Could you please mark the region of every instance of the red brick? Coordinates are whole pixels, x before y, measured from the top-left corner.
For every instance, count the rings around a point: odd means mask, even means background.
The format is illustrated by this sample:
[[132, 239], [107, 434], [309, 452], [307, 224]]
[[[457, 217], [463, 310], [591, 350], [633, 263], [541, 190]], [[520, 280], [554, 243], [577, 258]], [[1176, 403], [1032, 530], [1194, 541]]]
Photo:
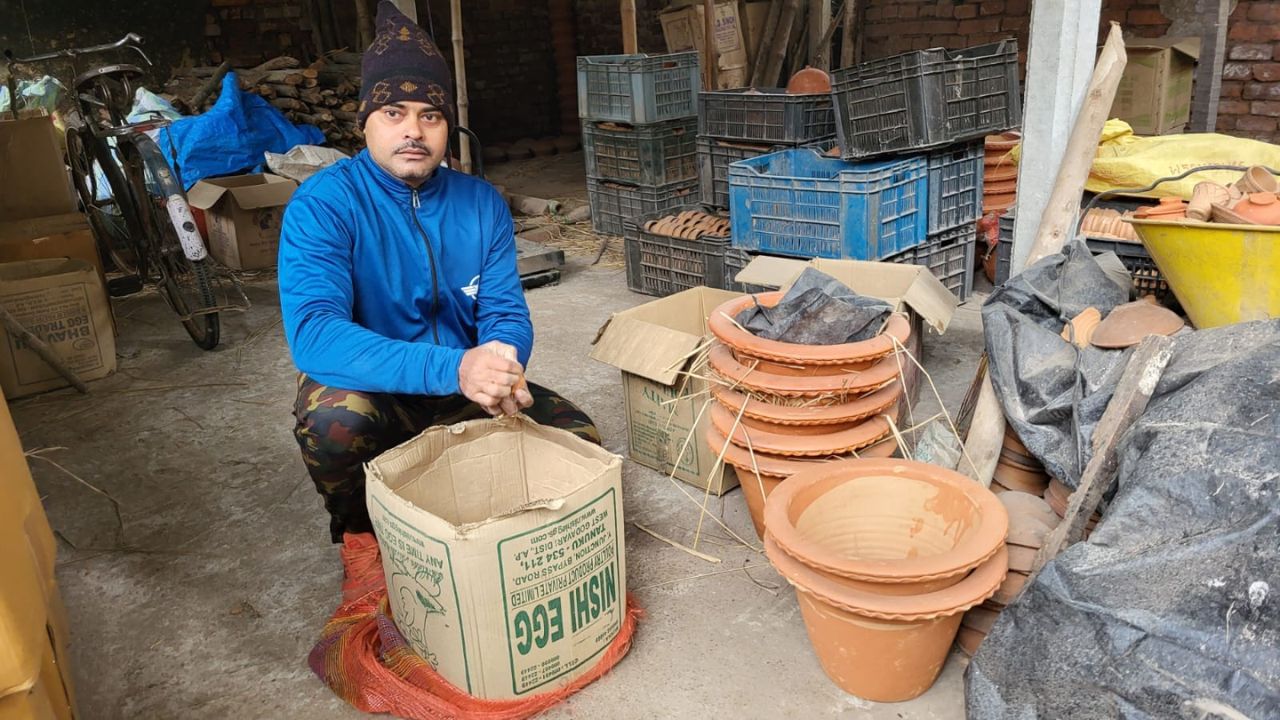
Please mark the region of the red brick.
[[1280, 44], [1276, 44], [1273, 49], [1273, 59], [1279, 61], [1280, 61]]
[[1235, 42], [1250, 42], [1258, 39], [1259, 35], [1256, 31], [1257, 25], [1245, 21], [1230, 25], [1228, 31], [1228, 39]]
[[937, 16], [937, 7], [932, 4], [926, 4], [918, 7], [918, 16], [921, 18], [932, 18]]
[[902, 19], [912, 19], [918, 17], [921, 9], [920, 6], [912, 5], [907, 5], [899, 8], [898, 11], [899, 12], [898, 17]]
[[1230, 49], [1228, 53], [1228, 59], [1235, 60], [1265, 61], [1273, 58], [1273, 49], [1270, 45], [1262, 44], [1235, 44]]
[[1220, 100], [1218, 111], [1219, 115], [1246, 115], [1250, 113], [1251, 107], [1249, 102], [1240, 100]]
[[958, 23], [947, 20], [931, 20], [916, 24], [917, 32], [928, 35], [938, 35], [953, 33]]
[[1259, 23], [1254, 26], [1254, 36], [1257, 41], [1273, 42], [1280, 39], [1280, 23]]
[[1224, 79], [1239, 80], [1246, 80], [1253, 77], [1253, 67], [1250, 63], [1230, 62], [1224, 63], [1222, 76]]
[[1029, 15], [1030, 0], [1006, 0], [1005, 13], [1010, 16], [1019, 15]]
[[1219, 115], [1217, 119], [1216, 129], [1221, 132], [1234, 130], [1237, 117], [1231, 116], [1227, 116]]
[[1256, 101], [1251, 104], [1251, 114], [1257, 116], [1280, 117], [1280, 102], [1274, 101]]
[[998, 15], [1005, 12], [1005, 4], [1004, 0], [985, 0], [981, 5], [981, 15]]
[[1240, 81], [1223, 81], [1221, 85], [1220, 97], [1225, 98], [1239, 98], [1242, 96], [1244, 83]]
[[1261, 82], [1273, 82], [1280, 81], [1280, 63], [1254, 63], [1251, 68], [1253, 78]]
[[1246, 18], [1248, 9], [1251, 3], [1247, 2], [1237, 2], [1228, 17], [1228, 22], [1232, 23]]
[[979, 14], [979, 6], [972, 4], [965, 4], [955, 7], [954, 12], [954, 17], [957, 19], [969, 19], [976, 18]]
[[1258, 83], [1250, 82], [1244, 84], [1243, 97], [1247, 99], [1280, 99], [1280, 83]]
[[872, 23], [883, 18], [883, 12], [884, 8], [877, 6], [866, 8], [863, 18], [866, 23]]
[[955, 17], [956, 3], [950, 0], [943, 0], [936, 3], [936, 17]]
[[900, 9], [895, 3], [882, 8], [882, 18], [887, 19], [894, 19], [899, 17], [900, 13]]
[[1241, 116], [1236, 119], [1236, 128], [1242, 131], [1263, 133], [1264, 132], [1273, 132], [1277, 130], [1277, 120], [1271, 117]]
[[1127, 16], [1127, 21], [1129, 25], [1156, 25], [1167, 24], [1171, 21], [1157, 10], [1131, 10]]
[[[1274, 23], [1280, 21], [1280, 3], [1270, 2], [1254, 2], [1248, 3], [1247, 17], [1249, 21]], [[1247, 3], [1240, 3], [1241, 6]]]

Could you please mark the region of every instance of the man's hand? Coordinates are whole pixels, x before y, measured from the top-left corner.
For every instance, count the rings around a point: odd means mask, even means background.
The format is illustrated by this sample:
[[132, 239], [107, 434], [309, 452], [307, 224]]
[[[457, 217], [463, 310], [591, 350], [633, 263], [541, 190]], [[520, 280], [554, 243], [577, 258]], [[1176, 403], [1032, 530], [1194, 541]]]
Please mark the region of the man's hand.
[[463, 395], [483, 408], [491, 415], [513, 415], [532, 404], [532, 398], [524, 382], [523, 369], [518, 362], [516, 348], [496, 340], [466, 351], [459, 367], [459, 386]]

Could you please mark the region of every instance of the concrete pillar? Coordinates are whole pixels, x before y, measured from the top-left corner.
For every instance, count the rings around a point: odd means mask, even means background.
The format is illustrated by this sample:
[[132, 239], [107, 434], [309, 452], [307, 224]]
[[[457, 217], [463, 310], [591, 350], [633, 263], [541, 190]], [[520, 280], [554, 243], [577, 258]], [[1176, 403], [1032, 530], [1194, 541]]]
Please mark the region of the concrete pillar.
[[1022, 157], [1019, 168], [1012, 268], [1014, 274], [1022, 269], [1033, 245], [1042, 215], [1049, 199], [1076, 116], [1091, 78], [1097, 51], [1101, 0], [1036, 0], [1032, 5], [1024, 104]]

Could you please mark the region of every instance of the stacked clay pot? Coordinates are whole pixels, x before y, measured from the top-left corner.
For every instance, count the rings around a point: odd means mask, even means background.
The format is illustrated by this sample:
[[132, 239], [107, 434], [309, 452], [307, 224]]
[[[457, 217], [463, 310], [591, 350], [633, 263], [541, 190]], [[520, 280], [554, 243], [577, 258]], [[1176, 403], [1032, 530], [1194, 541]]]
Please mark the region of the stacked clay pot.
[[1008, 132], [998, 135], [987, 136], [985, 140], [983, 192], [983, 214], [993, 213], [1002, 214], [1015, 204], [1016, 197], [1016, 187], [1018, 166], [1013, 161], [1011, 152], [1022, 141], [1018, 132]]
[[998, 495], [1001, 504], [1005, 506], [1009, 519], [1009, 530], [1006, 542], [1006, 548], [1009, 565], [1005, 580], [991, 597], [965, 614], [956, 641], [961, 650], [972, 656], [990, 631], [1000, 612], [1016, 598], [1029, 578], [1035, 558], [1047, 535], [1061, 521], [1045, 500], [1034, 494], [1017, 491], [1007, 491]]
[[1038, 496], [1043, 495], [1049, 483], [1050, 479], [1043, 466], [1023, 444], [1010, 426], [1006, 425], [1002, 449], [994, 473], [991, 487], [994, 492], [1017, 491], [1029, 493]]
[[875, 702], [899, 702], [919, 696], [931, 686], [941, 670], [965, 612], [983, 603], [1002, 587], [1009, 561], [1005, 541], [1008, 528], [1008, 512], [994, 493], [953, 470], [914, 461], [886, 458], [860, 458], [818, 464], [794, 474], [774, 490], [765, 503], [765, 551], [775, 568], [794, 586], [811, 642], [826, 674], [844, 691]]
[[736, 470], [758, 536], [764, 537], [763, 510], [765, 499], [782, 480], [811, 466], [837, 459], [861, 456], [885, 457], [894, 453], [889, 417], [895, 418], [902, 394], [896, 350], [909, 341], [910, 325], [901, 315], [893, 314], [881, 332], [866, 341], [834, 345], [805, 345], [765, 339], [752, 334], [730, 320], [757, 301], [766, 308], [780, 301], [784, 293], [776, 292], [736, 298], [713, 310], [707, 324], [717, 340], [709, 352], [709, 364], [714, 374], [707, 441], [711, 449]]

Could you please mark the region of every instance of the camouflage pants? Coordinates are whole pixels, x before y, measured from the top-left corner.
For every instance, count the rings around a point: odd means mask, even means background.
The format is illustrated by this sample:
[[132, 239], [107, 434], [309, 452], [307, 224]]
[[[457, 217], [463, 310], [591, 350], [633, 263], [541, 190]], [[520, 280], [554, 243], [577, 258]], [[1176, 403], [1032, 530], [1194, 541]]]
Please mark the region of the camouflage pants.
[[[295, 433], [305, 463], [331, 517], [330, 527], [333, 542], [340, 543], [344, 532], [372, 532], [365, 503], [364, 463], [435, 425], [445, 425], [489, 416], [483, 409], [460, 395], [444, 396], [413, 396], [353, 391], [326, 386], [300, 374], [294, 414], [296, 420]], [[591, 419], [572, 403], [547, 389], [529, 382], [528, 386], [534, 402], [525, 412], [529, 418], [541, 424], [566, 430], [598, 445], [601, 439]]]

